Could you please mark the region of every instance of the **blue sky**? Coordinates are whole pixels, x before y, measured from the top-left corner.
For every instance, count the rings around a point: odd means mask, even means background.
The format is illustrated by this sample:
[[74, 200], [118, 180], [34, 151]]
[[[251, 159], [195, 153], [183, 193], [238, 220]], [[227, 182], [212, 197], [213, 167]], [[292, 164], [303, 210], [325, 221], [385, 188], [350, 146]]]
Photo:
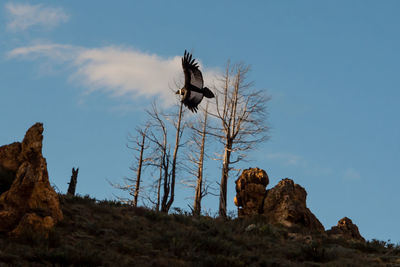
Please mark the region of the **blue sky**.
[[[0, 125], [0, 145], [21, 140], [26, 130], [37, 121], [44, 122], [44, 154], [47, 159], [50, 179], [62, 192], [66, 191], [72, 167], [80, 167], [78, 193], [109, 199], [120, 193], [111, 187], [107, 181], [120, 182], [123, 177], [131, 176], [132, 152], [126, 149], [127, 135], [146, 119], [144, 112], [156, 95], [165, 108], [176, 101], [169, 89], [174, 80], [183, 78], [179, 61], [185, 49], [191, 50], [199, 60], [207, 84], [229, 59], [234, 62], [242, 61], [252, 66], [250, 77], [256, 88], [265, 90], [272, 98], [268, 105], [271, 139], [250, 154], [251, 161], [237, 166], [243, 168], [258, 166], [266, 170], [270, 178], [269, 188], [287, 176], [307, 189], [309, 207], [327, 229], [344, 216], [350, 217], [358, 226], [364, 237], [400, 242], [398, 205], [400, 184], [397, 168], [400, 164], [399, 89], [400, 1], [355, 1], [257, 1], [245, 4], [238, 1], [204, 1], [200, 4], [177, 1], [52, 1], [2, 2], [0, 8]], [[176, 206], [185, 208], [192, 203], [190, 190], [179, 185]], [[207, 173], [211, 181], [219, 181], [220, 171], [216, 162], [209, 162]], [[208, 196], [204, 203], [204, 208], [217, 211], [218, 197]], [[228, 192], [228, 209], [233, 210], [234, 178], [230, 178]]]

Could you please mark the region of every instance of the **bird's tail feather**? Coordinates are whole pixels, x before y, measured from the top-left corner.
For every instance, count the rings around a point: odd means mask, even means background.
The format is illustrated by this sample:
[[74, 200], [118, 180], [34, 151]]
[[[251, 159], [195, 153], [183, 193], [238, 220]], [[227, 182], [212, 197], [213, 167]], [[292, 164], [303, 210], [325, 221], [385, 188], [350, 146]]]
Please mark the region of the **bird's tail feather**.
[[203, 95], [207, 98], [214, 98], [215, 96], [214, 94], [209, 88], [205, 87], [203, 89]]

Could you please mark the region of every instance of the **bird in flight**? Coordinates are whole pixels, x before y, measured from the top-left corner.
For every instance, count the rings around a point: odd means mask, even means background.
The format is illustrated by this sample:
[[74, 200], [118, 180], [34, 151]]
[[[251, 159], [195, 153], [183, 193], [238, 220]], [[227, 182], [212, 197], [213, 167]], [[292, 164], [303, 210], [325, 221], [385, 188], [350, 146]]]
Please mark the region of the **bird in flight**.
[[212, 91], [208, 87], [203, 87], [204, 83], [201, 71], [199, 69], [198, 62], [195, 62], [195, 59], [192, 59], [192, 55], [185, 50], [184, 55], [182, 59], [182, 66], [185, 77], [184, 87], [175, 93], [182, 96], [181, 101], [187, 108], [193, 112], [197, 112], [198, 106], [204, 97], [209, 98], [213, 98], [215, 97]]

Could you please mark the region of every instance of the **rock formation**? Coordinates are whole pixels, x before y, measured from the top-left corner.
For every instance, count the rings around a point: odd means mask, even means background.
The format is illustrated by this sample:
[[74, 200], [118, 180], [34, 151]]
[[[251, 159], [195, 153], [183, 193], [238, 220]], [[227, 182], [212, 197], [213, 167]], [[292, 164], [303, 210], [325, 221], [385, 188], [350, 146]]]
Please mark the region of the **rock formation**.
[[0, 147], [0, 194], [6, 191], [10, 188], [12, 183], [15, 178], [18, 169], [21, 163], [19, 157], [20, 152], [21, 154], [21, 143], [17, 142], [12, 144]]
[[306, 199], [307, 193], [304, 188], [299, 185], [294, 183], [293, 180], [287, 178], [282, 180], [273, 188], [267, 191], [267, 195], [264, 201], [263, 209], [263, 213], [268, 219], [269, 223], [278, 223], [290, 227], [300, 226], [311, 231], [320, 232], [324, 232], [325, 230], [323, 226], [312, 212], [306, 207]]
[[253, 215], [262, 213], [262, 208], [264, 199], [266, 195], [266, 187], [269, 182], [268, 176], [264, 170], [257, 168], [251, 168], [243, 171], [240, 177], [236, 181], [236, 190], [237, 194], [234, 200], [236, 206], [238, 206], [238, 212], [239, 216], [248, 215]]
[[337, 226], [333, 226], [331, 229], [326, 231], [329, 236], [334, 237], [341, 237], [347, 239], [352, 239], [362, 241], [364, 242], [365, 240], [361, 235], [359, 232], [357, 225], [353, 224], [352, 220], [346, 217], [345, 217], [338, 221], [338, 222]]
[[[46, 234], [55, 224], [63, 218], [59, 203], [58, 195], [50, 185], [48, 176], [46, 160], [42, 155], [43, 125], [40, 123], [36, 123], [27, 132], [22, 143], [15, 143], [0, 147], [0, 179], [3, 189], [8, 190], [4, 192], [0, 192], [0, 232], [7, 232], [11, 234], [17, 235], [26, 230], [39, 231]], [[7, 184], [12, 182], [11, 186]]]
[[300, 227], [311, 232], [324, 232], [324, 227], [310, 210], [306, 207], [306, 198], [307, 194], [304, 188], [287, 178], [282, 180], [273, 189], [265, 190], [269, 182], [268, 176], [265, 171], [258, 168], [244, 170], [236, 182], [236, 190], [235, 205], [238, 206], [238, 216], [244, 216], [258, 214], [264, 215], [269, 223], [275, 223], [284, 225], [288, 227]]

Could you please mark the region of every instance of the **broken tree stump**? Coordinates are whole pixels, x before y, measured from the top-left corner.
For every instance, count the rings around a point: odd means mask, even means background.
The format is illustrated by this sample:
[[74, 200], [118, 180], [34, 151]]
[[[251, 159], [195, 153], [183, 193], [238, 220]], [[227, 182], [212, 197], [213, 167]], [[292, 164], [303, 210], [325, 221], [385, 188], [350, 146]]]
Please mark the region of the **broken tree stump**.
[[72, 175], [70, 180], [68, 189], [67, 194], [70, 195], [74, 196], [75, 194], [76, 187], [78, 174], [79, 168], [75, 169], [76, 168], [72, 168]]

